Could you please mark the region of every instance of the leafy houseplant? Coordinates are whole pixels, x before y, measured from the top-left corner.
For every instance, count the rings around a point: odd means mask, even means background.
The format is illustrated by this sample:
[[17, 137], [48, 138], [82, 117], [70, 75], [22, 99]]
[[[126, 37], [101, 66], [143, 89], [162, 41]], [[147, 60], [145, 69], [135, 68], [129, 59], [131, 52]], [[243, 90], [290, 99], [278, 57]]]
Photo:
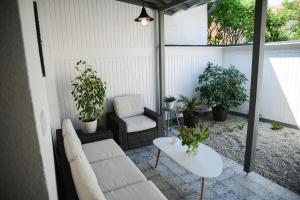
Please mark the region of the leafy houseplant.
[[196, 97], [194, 97], [190, 99], [188, 97], [181, 95], [180, 96], [180, 100], [179, 98], [178, 102], [182, 102], [184, 106], [183, 116], [184, 118], [184, 124], [188, 127], [195, 127], [195, 126], [197, 123], [197, 113], [198, 107], [200, 104]]
[[172, 96], [168, 96], [170, 97], [164, 97], [164, 102], [166, 103], [166, 107], [169, 109], [173, 109], [174, 107], [174, 103], [176, 100], [176, 98]]
[[195, 90], [200, 93], [200, 99], [207, 102], [208, 106], [212, 107], [213, 114], [213, 118], [217, 121], [223, 121], [226, 119], [227, 113], [232, 107], [236, 107], [242, 104], [247, 101], [247, 97], [246, 90], [244, 86], [247, 80], [244, 74], [231, 65], [230, 67], [226, 68], [216, 65], [211, 64], [213, 63], [208, 63], [206, 68], [203, 73], [199, 77], [199, 86]]
[[180, 136], [182, 140], [182, 145], [187, 145], [188, 149], [187, 148], [187, 153], [191, 155], [196, 155], [198, 152], [198, 148], [199, 144], [207, 139], [208, 139], [209, 135], [208, 133], [208, 129], [201, 125], [197, 125], [196, 128], [188, 128], [184, 126], [180, 128]]
[[75, 79], [72, 83], [72, 94], [76, 103], [77, 110], [79, 111], [79, 118], [81, 122], [81, 128], [84, 133], [91, 133], [96, 132], [97, 126], [97, 119], [99, 119], [104, 107], [104, 103], [106, 94], [106, 83], [102, 81], [98, 76], [97, 78], [97, 73], [92, 67], [92, 66], [87, 64], [86, 61], [80, 60], [76, 64], [75, 69], [79, 73], [75, 78]]

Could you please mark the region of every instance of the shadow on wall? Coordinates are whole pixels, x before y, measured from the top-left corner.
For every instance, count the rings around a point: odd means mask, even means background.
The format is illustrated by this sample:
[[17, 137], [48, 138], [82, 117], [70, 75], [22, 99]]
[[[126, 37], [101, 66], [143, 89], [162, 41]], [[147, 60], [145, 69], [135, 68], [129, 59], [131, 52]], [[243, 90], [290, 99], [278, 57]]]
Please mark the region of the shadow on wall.
[[[272, 50], [266, 49], [264, 63], [260, 102], [260, 113], [263, 118], [278, 121], [300, 127], [300, 83], [297, 79], [300, 75], [300, 70], [299, 66], [300, 62], [300, 56], [299, 52], [287, 52], [287, 50]], [[247, 84], [248, 95], [250, 90], [252, 53], [251, 50], [239, 52], [237, 48], [235, 51], [230, 50], [224, 54], [227, 54], [224, 62], [234, 64], [241, 72], [245, 73], [249, 81]], [[233, 110], [247, 115], [248, 111], [249, 103], [246, 103]], [[233, 56], [239, 57], [233, 60]]]

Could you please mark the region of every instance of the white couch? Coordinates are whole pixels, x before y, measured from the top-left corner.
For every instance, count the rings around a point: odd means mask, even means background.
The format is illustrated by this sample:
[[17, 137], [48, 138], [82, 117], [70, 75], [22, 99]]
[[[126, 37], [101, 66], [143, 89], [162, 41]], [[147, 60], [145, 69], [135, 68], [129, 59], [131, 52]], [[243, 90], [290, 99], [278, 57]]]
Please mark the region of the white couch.
[[68, 119], [63, 121], [63, 128], [62, 130], [65, 153], [70, 166], [71, 172], [76, 190], [79, 199], [90, 200], [166, 200], [166, 198], [151, 181], [147, 181], [146, 177], [142, 173], [135, 165], [125, 154], [119, 146], [111, 139], [109, 139], [81, 145], [80, 141], [74, 129], [70, 120]]

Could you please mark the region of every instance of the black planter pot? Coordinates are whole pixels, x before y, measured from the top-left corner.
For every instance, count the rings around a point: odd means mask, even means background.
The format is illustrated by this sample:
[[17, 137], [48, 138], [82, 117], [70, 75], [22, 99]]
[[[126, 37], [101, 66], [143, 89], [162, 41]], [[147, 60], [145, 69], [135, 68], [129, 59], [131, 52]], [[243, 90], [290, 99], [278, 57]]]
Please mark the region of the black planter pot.
[[195, 114], [190, 114], [190, 113], [185, 111], [183, 112], [184, 124], [185, 126], [194, 128], [198, 122], [198, 118], [196, 114], [194, 113]]
[[226, 110], [222, 107], [221, 106], [217, 106], [212, 108], [213, 118], [216, 121], [225, 121], [227, 116], [227, 110]]

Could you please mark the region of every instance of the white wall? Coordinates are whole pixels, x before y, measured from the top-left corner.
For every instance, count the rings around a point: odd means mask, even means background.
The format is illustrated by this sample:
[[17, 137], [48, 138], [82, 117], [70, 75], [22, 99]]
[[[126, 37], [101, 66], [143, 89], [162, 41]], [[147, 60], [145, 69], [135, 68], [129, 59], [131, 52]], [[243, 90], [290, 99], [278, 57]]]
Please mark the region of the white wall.
[[[260, 113], [263, 118], [279, 121], [293, 125], [300, 126], [300, 83], [299, 79], [300, 75], [300, 42], [292, 43], [271, 43], [266, 45], [264, 63], [262, 88], [261, 93], [261, 100]], [[198, 82], [198, 77], [205, 67], [208, 61], [228, 67], [231, 64], [247, 76], [248, 80], [246, 87], [249, 95], [251, 74], [252, 54], [252, 46], [239, 46], [235, 47], [225, 47], [221, 48], [211, 47], [166, 47], [166, 95], [172, 95], [177, 97], [181, 94], [186, 95], [190, 97], [195, 95], [194, 90]], [[245, 103], [237, 108], [232, 110], [247, 114], [249, 104]]]
[[38, 52], [37, 40], [33, 12], [33, 5], [31, 0], [9, 0], [0, 2], [0, 10], [1, 14], [0, 23], [0, 35], [1, 41], [0, 54], [1, 62], [0, 73], [1, 79], [0, 86], [1, 91], [0, 100], [1, 104], [0, 121], [0, 128], [5, 139], [1, 140], [0, 150], [1, 154], [0, 158], [1, 162], [0, 180], [0, 199], [57, 199], [52, 143], [48, 110], [45, 82], [42, 75]]
[[207, 4], [204, 5], [200, 6], [189, 9], [186, 11], [180, 11], [170, 16], [165, 14], [165, 43], [171, 45], [169, 44], [176, 45], [207, 45]]
[[[76, 60], [81, 59], [86, 59], [90, 64], [94, 66], [100, 76], [107, 84], [107, 100], [105, 110], [111, 110], [111, 99], [116, 96], [139, 93], [142, 94], [145, 105], [150, 108], [156, 109], [156, 52], [155, 23], [151, 23], [150, 26], [144, 27], [133, 21], [140, 13], [141, 7], [112, 0], [84, 0], [80, 1], [56, 0], [45, 0], [43, 4], [44, 10], [43, 36], [47, 38], [47, 42], [44, 42], [44, 46], [47, 50], [46, 56], [47, 64], [46, 68], [48, 93], [54, 94], [48, 96], [51, 103], [50, 107], [58, 107], [59, 115], [51, 117], [63, 119], [66, 118], [71, 118], [77, 129], [79, 123], [76, 116], [77, 113], [71, 92], [71, 82], [75, 76], [73, 67]], [[156, 17], [156, 13], [147, 8], [149, 15]], [[59, 124], [55, 128], [59, 128]]]
[[[260, 113], [263, 118], [279, 121], [290, 124], [300, 126], [300, 83], [299, 79], [300, 75], [300, 42], [296, 43], [270, 43], [266, 45], [264, 60], [263, 77], [261, 92]], [[246, 74], [249, 81], [247, 85], [248, 93], [250, 88], [251, 71], [252, 51], [251, 46], [241, 46], [239, 47], [228, 47], [224, 48], [223, 59], [223, 65], [233, 64], [241, 71]], [[248, 103], [245, 104], [236, 109], [237, 112], [248, 113]]]
[[31, 95], [35, 122], [38, 135], [38, 139], [40, 146], [40, 153], [42, 157], [44, 174], [46, 178], [46, 182], [48, 191], [49, 199], [57, 199], [57, 194], [54, 163], [53, 150], [52, 137], [51, 133], [49, 112], [48, 101], [46, 90], [45, 78], [42, 75], [41, 68], [41, 64], [39, 56], [37, 40], [36, 29], [34, 17], [34, 13], [32, 0], [19, 0], [19, 10], [20, 14], [24, 46], [27, 69], [28, 70], [29, 84]]
[[166, 50], [166, 94], [167, 96], [171, 95], [177, 97], [182, 94], [183, 95], [190, 97], [194, 96], [196, 94], [194, 90], [197, 85], [198, 81], [198, 76], [202, 73], [206, 66], [209, 61], [218, 64], [222, 64], [222, 59], [223, 49], [216, 47], [201, 47], [203, 48], [195, 47], [167, 47]]

